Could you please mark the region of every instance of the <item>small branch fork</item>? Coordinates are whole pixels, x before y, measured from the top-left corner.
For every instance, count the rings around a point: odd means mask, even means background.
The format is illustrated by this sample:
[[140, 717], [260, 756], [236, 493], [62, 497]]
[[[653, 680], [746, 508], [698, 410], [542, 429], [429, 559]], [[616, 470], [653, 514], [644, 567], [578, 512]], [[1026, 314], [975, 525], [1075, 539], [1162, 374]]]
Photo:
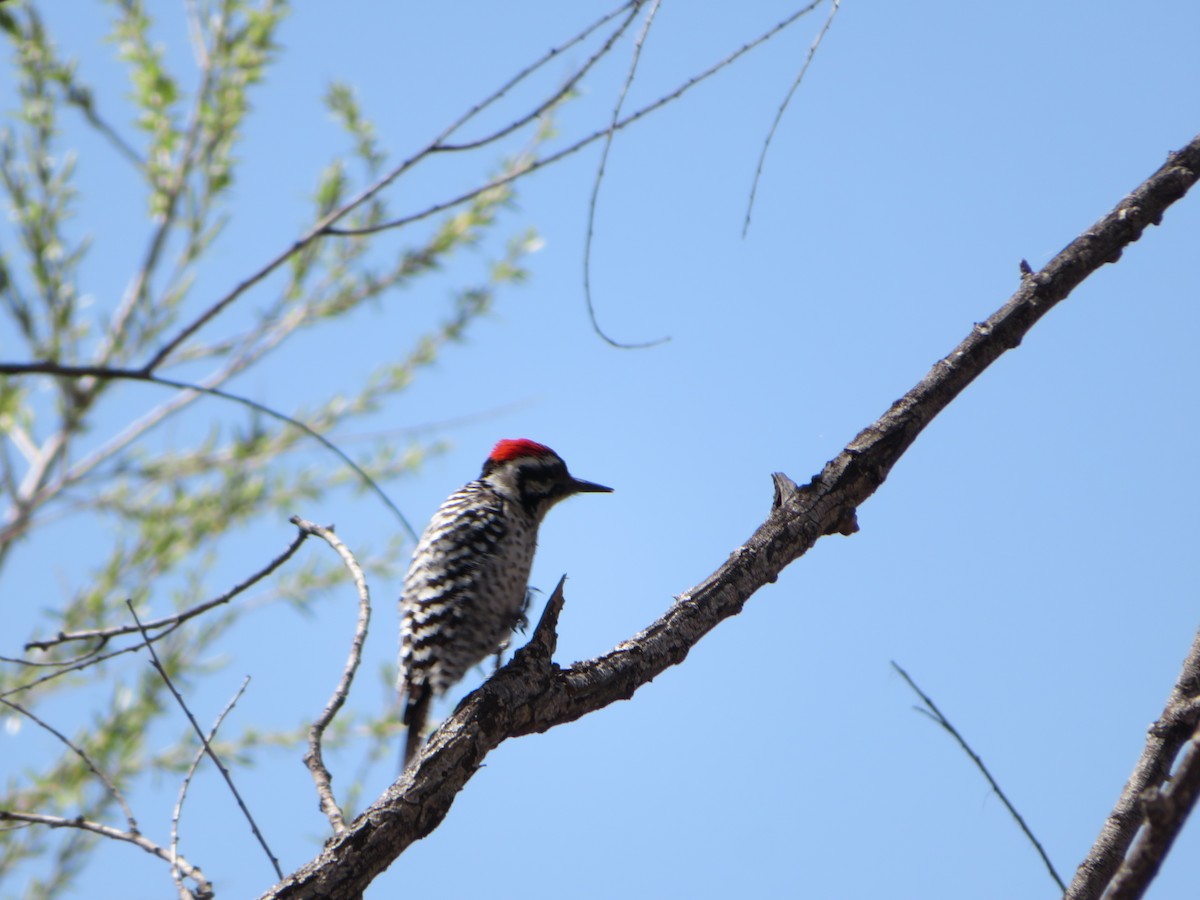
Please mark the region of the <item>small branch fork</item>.
[[325, 528], [294, 515], [290, 521], [304, 532], [322, 538], [338, 553], [354, 581], [358, 595], [358, 617], [349, 655], [341, 677], [334, 692], [320, 716], [313, 722], [309, 732], [309, 749], [303, 760], [312, 775], [319, 798], [320, 807], [329, 819], [335, 836], [345, 832], [344, 814], [333, 796], [331, 775], [323, 762], [321, 745], [325, 731], [345, 702], [361, 660], [362, 650], [367, 636], [371, 612], [368, 586], [363, 571], [344, 543], [334, 533], [332, 527]]
[[176, 884], [178, 892], [181, 898], [188, 896], [182, 880], [185, 874], [178, 863], [179, 826], [184, 802], [192, 779], [206, 752], [206, 746], [211, 743], [224, 720], [244, 693], [251, 679], [247, 675], [235, 694], [218, 716], [208, 733], [205, 743], [199, 748], [181, 782], [179, 794], [172, 814], [170, 851], [171, 875]]
[[142, 623], [142, 632], [137, 625], [121, 626], [60, 634], [55, 637], [26, 645], [26, 649], [46, 649], [72, 641], [95, 640], [100, 642], [97, 646], [73, 659], [47, 662], [34, 662], [29, 660], [0, 657], [2, 661], [30, 667], [52, 667], [54, 671], [0, 693], [0, 699], [15, 695], [74, 671], [79, 671], [125, 653], [134, 652], [144, 645], [140, 642], [106, 653], [99, 652], [111, 638], [137, 632], [141, 634], [144, 640], [152, 643], [170, 634], [188, 620], [217, 606], [228, 602], [273, 572], [294, 555], [308, 535], [302, 531], [287, 549], [264, 567], [230, 590], [218, 597], [171, 616]]
[[145, 633], [179, 625], [218, 606], [226, 603], [272, 573], [292, 557], [309, 535], [302, 530], [285, 551], [263, 568], [221, 595], [191, 607], [179, 613], [137, 624], [59, 633], [53, 637], [25, 644], [25, 650], [47, 650], [60, 644], [78, 641], [97, 641], [89, 655], [100, 651], [111, 638], [134, 633]]
[[[144, 644], [150, 655], [152, 664], [179, 705], [200, 740], [205, 752], [216, 765], [260, 845], [270, 860], [278, 876], [282, 878], [282, 871], [277, 859], [268, 846], [253, 817], [237, 789], [228, 770], [212, 746], [209, 739], [199, 725], [190, 709], [170, 678], [165, 668], [162, 664], [147, 632], [142, 630]], [[140, 629], [142, 626], [132, 601], [125, 601], [130, 613]], [[173, 867], [178, 867], [178, 853], [172, 853], [168, 858]]]
[[[532, 161], [525, 167], [490, 180], [450, 199], [433, 204], [417, 212], [374, 225], [352, 228], [336, 228], [331, 225], [322, 228], [323, 235], [360, 236], [400, 228], [465, 203], [486, 192], [512, 183], [578, 152], [598, 141], [605, 139], [615, 131], [620, 131], [643, 119], [687, 93], [758, 47], [780, 34], [819, 4], [820, 0], [814, 0], [704, 70], [690, 77], [668, 93], [628, 114], [624, 115], [618, 120], [579, 139], [557, 151]], [[635, 7], [649, 0], [636, 0]]]
[[1200, 179], [1200, 140], [1198, 136], [1091, 228], [1074, 240], [1039, 272], [1022, 271], [1019, 289], [996, 313], [980, 324], [915, 386], [853, 440], [809, 484], [799, 488], [783, 474], [775, 474], [775, 500], [765, 521], [710, 577], [679, 596], [663, 617], [603, 656], [562, 669], [550, 660], [562, 597], [560, 581], [529, 644], [490, 680], [469, 695], [440, 727], [398, 781], [309, 862], [263, 896], [275, 900], [355, 898], [414, 841], [431, 833], [446, 815], [454, 799], [493, 748], [507, 738], [546, 731], [630, 696], [668, 667], [680, 663], [700, 639], [723, 620], [739, 613], [751, 596], [827, 534], [854, 534], [857, 508], [879, 488], [894, 465], [932, 419], [1003, 353], [1014, 348], [1038, 321], [1102, 264], [1113, 262]]

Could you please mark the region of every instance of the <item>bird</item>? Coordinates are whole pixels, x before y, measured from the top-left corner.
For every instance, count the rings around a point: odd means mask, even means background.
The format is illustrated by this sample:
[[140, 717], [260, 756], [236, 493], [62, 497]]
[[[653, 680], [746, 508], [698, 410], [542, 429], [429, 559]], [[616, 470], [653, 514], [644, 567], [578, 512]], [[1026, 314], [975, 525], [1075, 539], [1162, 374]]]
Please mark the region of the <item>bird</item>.
[[483, 465], [480, 476], [450, 495], [434, 514], [415, 547], [400, 599], [400, 644], [397, 686], [402, 698], [402, 720], [407, 729], [402, 766], [407, 767], [421, 744], [431, 701], [460, 681], [469, 670], [502, 650], [515, 628], [524, 626], [529, 594], [528, 581], [540, 524], [550, 508], [563, 499], [578, 493], [611, 493], [613, 488], [572, 477], [561, 457], [547, 446], [528, 439], [506, 439], [498, 441]]

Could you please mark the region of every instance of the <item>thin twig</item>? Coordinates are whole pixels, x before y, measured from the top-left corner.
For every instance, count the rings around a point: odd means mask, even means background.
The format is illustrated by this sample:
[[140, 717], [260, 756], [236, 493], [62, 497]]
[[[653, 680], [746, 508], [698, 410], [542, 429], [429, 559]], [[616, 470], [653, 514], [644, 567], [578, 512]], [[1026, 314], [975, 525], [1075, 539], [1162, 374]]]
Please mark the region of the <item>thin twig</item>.
[[460, 152], [478, 149], [497, 141], [539, 118], [564, 99], [597, 63], [609, 52], [635, 19], [638, 6], [644, 0], [638, 0], [611, 12], [567, 43], [556, 48], [512, 79], [492, 99], [496, 99], [549, 60], [574, 44], [579, 42], [627, 8], [629, 13], [625, 20], [609, 36], [599, 49], [592, 54], [573, 74], [562, 83], [556, 92], [529, 112], [483, 138], [452, 144], [441, 142], [430, 148], [430, 152]]
[[86, 365], [66, 365], [49, 361], [38, 361], [26, 363], [12, 363], [0, 362], [0, 375], [44, 374], [75, 378], [88, 378], [137, 381], [165, 386], [180, 390], [198, 392], [234, 402], [297, 428], [332, 452], [360, 478], [365, 486], [375, 494], [393, 514], [412, 540], [417, 540], [417, 534], [404, 515], [378, 484], [356, 463], [331, 441], [306, 424], [272, 408], [249, 398], [220, 389], [163, 377], [145, 369], [133, 369]]
[[[105, 662], [123, 654], [135, 652], [143, 646], [143, 642], [139, 642], [108, 653], [98, 655], [84, 654], [72, 660], [62, 662], [61, 667], [52, 672], [28, 682], [0, 692], [0, 698], [8, 697], [34, 688], [42, 684], [66, 675], [72, 672], [77, 672]], [[168, 636], [181, 626], [172, 626], [149, 639], [154, 643]], [[56, 665], [52, 663], [43, 664], [31, 663], [26, 661], [4, 658], [5, 662], [14, 662], [33, 666]]]
[[[8, 821], [43, 825], [53, 828], [71, 828], [86, 831], [112, 839], [130, 843], [167, 862], [171, 862], [171, 855], [164, 849], [138, 832], [126, 831], [78, 817], [73, 818], [0, 809], [0, 822]], [[213, 897], [212, 888], [200, 869], [189, 863], [182, 857], [178, 857], [177, 864], [186, 876], [196, 882], [198, 890], [197, 897]]]
[[325, 731], [344, 704], [361, 660], [362, 648], [367, 636], [371, 612], [369, 592], [364, 573], [352, 554], [331, 528], [320, 526], [294, 515], [290, 521], [300, 529], [324, 539], [338, 554], [353, 578], [359, 599], [357, 621], [347, 661], [335, 690], [323, 711], [309, 729], [309, 749], [303, 760], [311, 772], [319, 797], [320, 807], [329, 819], [335, 835], [345, 832], [344, 814], [333, 796], [332, 778], [322, 759], [322, 740]]
[[89, 124], [107, 139], [121, 155], [125, 157], [139, 172], [144, 170], [146, 164], [140, 155], [109, 122], [100, 116], [95, 107], [92, 93], [89, 89], [70, 84], [66, 89], [66, 99], [69, 104], [79, 109]]
[[[277, 859], [270, 849], [236, 787], [229, 772], [206, 737], [182, 696], [176, 688], [158, 657], [148, 634], [143, 629], [142, 634], [145, 646], [150, 654], [152, 664], [185, 714], [204, 747], [205, 752], [217, 767], [249, 824], [253, 833], [271, 862], [278, 876], [282, 878], [282, 871]], [[127, 600], [126, 605], [135, 621], [142, 628], [132, 601]]]
[[[741, 237], [746, 237], [749, 228], [757, 190], [768, 151], [776, 131], [794, 95], [798, 89], [819, 47], [830, 27], [839, 9], [841, 0], [832, 0], [832, 6], [823, 26], [810, 47], [805, 60], [777, 112], [764, 142], [758, 161], [752, 183]], [[815, 7], [815, 2], [810, 9]]]
[[[64, 662], [63, 667], [33, 680], [6, 690], [0, 693], [0, 698], [9, 697], [36, 687], [42, 684], [66, 675], [72, 672], [76, 672], [105, 662], [117, 656], [137, 651], [142, 645], [141, 642], [112, 652], [95, 656], [85, 654], [75, 660]], [[35, 664], [12, 658], [2, 658], [6, 662], [23, 663], [29, 665], [55, 665], [51, 663], [43, 664]], [[152, 640], [158, 640], [170, 634], [173, 628], [153, 637]]]
[[670, 339], [666, 337], [646, 342], [630, 343], [618, 342], [603, 331], [598, 323], [592, 298], [590, 265], [598, 196], [605, 172], [607, 161], [623, 105], [636, 73], [644, 43], [662, 0], [653, 0], [642, 27], [635, 41], [630, 66], [613, 111], [612, 118], [604, 141], [588, 207], [588, 216], [583, 263], [583, 288], [589, 319], [595, 333], [612, 347], [623, 349], [642, 349], [656, 346]]
[[673, 101], [735, 62], [743, 56], [780, 33], [796, 21], [821, 0], [817, 1], [795, 13], [703, 71], [687, 79], [673, 90], [622, 119], [613, 126], [602, 128], [556, 152], [530, 163], [518, 171], [495, 178], [454, 198], [434, 204], [417, 213], [373, 225], [356, 228], [342, 228], [326, 227], [323, 233], [341, 236], [362, 236], [402, 227], [465, 203], [486, 192], [505, 185], [555, 163], [606, 137], [612, 130], [621, 131]]
[[56, 637], [25, 643], [25, 650], [46, 650], [54, 646], [71, 641], [98, 640], [98, 644], [88, 655], [98, 652], [111, 638], [132, 633], [142, 633], [180, 624], [217, 606], [227, 603], [273, 572], [291, 558], [307, 538], [307, 532], [301, 530], [285, 550], [268, 564], [220, 596], [201, 603], [177, 614], [134, 625], [115, 626], [71, 632], [60, 632]]
[[978, 768], [1038, 853], [1052, 878], [1057, 885], [1060, 891], [1066, 891], [1066, 886], [1060, 877], [1042, 845], [996, 781], [982, 760], [965, 739], [943, 714], [931, 698], [920, 689], [906, 671], [893, 660], [891, 665], [921, 699], [925, 707], [914, 707], [920, 712], [926, 715], [950, 734]]
[[[50, 496], [81, 480], [91, 471], [156, 426], [203, 396], [195, 391], [182, 391], [177, 395], [135, 420], [71, 465], [54, 484], [40, 487], [27, 503], [27, 507], [42, 503]], [[253, 339], [247, 334], [236, 353], [220, 368], [192, 387], [215, 388], [247, 368], [279, 344], [304, 321], [304, 312], [298, 308], [282, 322], [273, 327], [273, 333], [255, 332]], [[11, 546], [11, 542], [20, 532], [29, 528], [32, 512], [27, 509], [13, 517], [3, 533], [0, 556]]]
[[76, 754], [104, 786], [121, 808], [125, 816], [129, 832], [137, 833], [139, 829], [131, 809], [122, 793], [108, 776], [98, 768], [83, 749], [75, 744], [63, 734], [25, 707], [6, 699], [0, 698], [1, 703], [30, 719], [43, 729], [51, 734]]
[[[0, 655], [0, 663], [4, 663], [31, 668], [47, 668], [58, 669], [75, 665], [92, 659], [97, 650], [91, 650], [71, 658], [62, 660], [36, 661], [15, 657]], [[0, 697], [8, 695], [0, 693]]]
[[[83, 478], [93, 469], [170, 416], [200, 398], [201, 394], [183, 392], [123, 428], [115, 435], [76, 461], [52, 485], [46, 485], [39, 477], [37, 489], [25, 497], [17, 495], [17, 501], [13, 504], [16, 509], [0, 534], [0, 554], [7, 552], [15, 538], [30, 528], [34, 508]], [[210, 387], [223, 382], [233, 373], [227, 365], [224, 370], [211, 376], [204, 387]]]
[[509, 416], [513, 413], [530, 408], [540, 399], [536, 394], [525, 398], [464, 414], [383, 429], [342, 434], [338, 439], [344, 444], [365, 441], [376, 441], [434, 433], [440, 434], [444, 432]]
[[[171, 839], [170, 850], [171, 874], [182, 894], [183, 889], [182, 880], [183, 873], [177, 865], [178, 855], [178, 828], [183, 806], [191, 780], [205, 753], [205, 748], [203, 744], [195, 755], [182, 780], [177, 801], [173, 811], [171, 823]], [[250, 681], [250, 676], [246, 676], [235, 694], [218, 716], [207, 735], [206, 744], [211, 744], [224, 720], [244, 693]]]
[[[143, 641], [104, 654], [94, 655], [93, 651], [70, 660], [63, 660], [56, 663], [36, 663], [26, 660], [0, 656], [0, 661], [31, 667], [54, 667], [55, 671], [35, 679], [0, 692], [0, 698], [6, 698], [29, 690], [73, 672], [77, 672], [108, 661], [123, 654], [135, 652], [143, 646]], [[168, 626], [161, 632], [150, 637], [150, 642], [157, 642], [171, 635], [185, 623], [180, 622]]]
[[[53, 672], [0, 692], [0, 698], [9, 697], [29, 690], [73, 672], [77, 672], [108, 661], [123, 654], [135, 652], [143, 646], [143, 641], [110, 652], [97, 655], [95, 649], [72, 659], [41, 663], [22, 659], [0, 656], [0, 661], [30, 667], [46, 667], [55, 668]], [[150, 637], [150, 642], [157, 642], [169, 636], [185, 623], [181, 621], [167, 625], [163, 631]]]
[[[627, 0], [566, 41], [552, 48], [539, 58], [522, 69], [489, 95], [463, 114], [422, 150], [409, 159], [412, 164], [433, 150], [457, 150], [480, 146], [496, 138], [495, 134], [486, 141], [454, 145], [446, 144], [445, 140], [481, 112], [504, 97], [511, 89], [572, 47], [582, 41], [627, 10], [629, 15], [616, 31], [617, 35], [622, 34], [635, 15], [637, 8], [645, 0]], [[536, 106], [533, 114], [525, 117], [523, 121], [528, 121], [556, 105], [561, 98], [560, 94], [556, 93]], [[595, 63], [590, 59], [583, 68], [589, 68]], [[606, 43], [610, 45], [614, 40], [611, 36]], [[509, 128], [500, 133], [509, 133]]]

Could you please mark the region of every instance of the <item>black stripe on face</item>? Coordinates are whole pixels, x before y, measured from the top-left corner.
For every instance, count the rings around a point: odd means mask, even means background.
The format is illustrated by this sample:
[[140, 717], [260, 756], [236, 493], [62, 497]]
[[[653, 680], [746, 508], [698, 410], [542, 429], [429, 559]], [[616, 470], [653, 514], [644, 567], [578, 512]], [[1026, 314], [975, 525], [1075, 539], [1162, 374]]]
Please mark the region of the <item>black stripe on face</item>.
[[527, 512], [532, 515], [549, 504], [568, 495], [570, 491], [571, 480], [565, 465], [559, 460], [539, 460], [519, 467], [514, 475], [518, 493]]

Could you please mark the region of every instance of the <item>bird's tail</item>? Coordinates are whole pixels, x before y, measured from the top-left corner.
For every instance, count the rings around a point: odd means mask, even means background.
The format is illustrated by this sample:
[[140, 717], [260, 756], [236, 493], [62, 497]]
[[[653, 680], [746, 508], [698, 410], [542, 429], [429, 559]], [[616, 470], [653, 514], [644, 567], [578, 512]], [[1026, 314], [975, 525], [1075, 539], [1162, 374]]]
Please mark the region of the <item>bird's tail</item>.
[[403, 722], [407, 727], [402, 769], [407, 767], [421, 745], [426, 721], [433, 692], [427, 683], [410, 686], [403, 714]]

